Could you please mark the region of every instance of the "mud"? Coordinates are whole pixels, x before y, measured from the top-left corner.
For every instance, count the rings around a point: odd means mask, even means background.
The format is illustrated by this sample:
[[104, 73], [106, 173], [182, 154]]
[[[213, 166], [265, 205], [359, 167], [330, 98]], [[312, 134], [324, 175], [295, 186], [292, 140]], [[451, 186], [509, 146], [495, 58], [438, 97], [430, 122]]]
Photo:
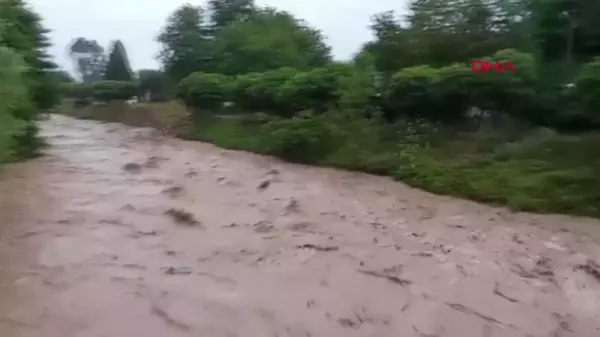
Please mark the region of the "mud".
[[600, 336], [599, 221], [574, 217], [524, 214], [430, 194], [381, 177], [290, 164], [252, 154], [224, 150], [205, 144], [165, 138], [150, 130], [54, 116], [41, 124], [43, 133], [52, 146], [44, 158], [9, 167], [0, 177], [0, 336], [12, 337], [237, 336], [449, 337]]

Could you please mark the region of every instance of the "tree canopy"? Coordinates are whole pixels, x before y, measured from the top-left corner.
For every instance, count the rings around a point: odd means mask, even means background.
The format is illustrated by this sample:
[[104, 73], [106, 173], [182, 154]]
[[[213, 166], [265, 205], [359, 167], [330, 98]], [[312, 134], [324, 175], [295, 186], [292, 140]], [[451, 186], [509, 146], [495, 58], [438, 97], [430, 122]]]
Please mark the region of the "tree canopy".
[[263, 71], [285, 66], [303, 68], [323, 65], [331, 60], [330, 49], [326, 44], [321, 33], [289, 13], [269, 8], [257, 8], [252, 1], [240, 0], [214, 0], [209, 3], [209, 10], [189, 5], [183, 6], [174, 12], [169, 18], [166, 26], [158, 37], [162, 47], [159, 58], [169, 76], [174, 80], [178, 80], [195, 71], [218, 72], [229, 74], [239, 74], [255, 71]]
[[220, 30], [215, 37], [213, 45], [218, 72], [230, 75], [265, 71], [283, 67], [302, 68], [300, 69], [322, 66], [331, 61], [330, 48], [326, 44], [322, 35], [319, 31], [309, 27], [303, 22], [295, 18], [291, 14], [271, 9], [256, 10], [247, 20], [234, 22]]
[[40, 17], [21, 0], [5, 0], [0, 3], [0, 76], [3, 80], [0, 84], [0, 161], [34, 154], [41, 144], [36, 134], [37, 130], [35, 122], [38, 111], [53, 107], [58, 101], [58, 85], [52, 72], [57, 68], [46, 51], [49, 46], [48, 30], [42, 26]]
[[69, 54], [74, 64], [79, 77], [82, 81], [87, 83], [100, 80], [103, 78], [106, 65], [106, 57], [104, 53], [104, 48], [98, 44], [97, 40], [89, 40], [83, 37], [79, 37], [74, 39], [69, 48]]
[[121, 81], [131, 81], [133, 78], [133, 76], [128, 57], [125, 47], [120, 40], [116, 40], [113, 44], [110, 52], [108, 58], [108, 60], [104, 74], [104, 80]]
[[214, 29], [219, 29], [224, 27], [233, 22], [243, 20], [247, 20], [249, 16], [253, 13], [256, 8], [254, 0], [208, 0], [208, 7], [211, 19], [210, 26]]
[[162, 47], [159, 55], [159, 59], [166, 71], [168, 75], [175, 83], [195, 71], [206, 70], [210, 70], [212, 62], [212, 56], [209, 49], [210, 41], [207, 29], [204, 24], [204, 9], [198, 6], [184, 5], [170, 15], [165, 26], [157, 38]]

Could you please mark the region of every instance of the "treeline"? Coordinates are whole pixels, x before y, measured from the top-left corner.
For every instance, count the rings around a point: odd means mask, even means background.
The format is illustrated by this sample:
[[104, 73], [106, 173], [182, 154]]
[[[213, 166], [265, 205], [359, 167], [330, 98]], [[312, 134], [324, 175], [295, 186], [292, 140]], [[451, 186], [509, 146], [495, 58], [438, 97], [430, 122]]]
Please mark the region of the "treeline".
[[[64, 93], [71, 97], [91, 97], [97, 100], [123, 99], [148, 93], [157, 100], [168, 100], [176, 94], [190, 105], [206, 109], [225, 102], [235, 102], [241, 111], [258, 111], [289, 116], [301, 111], [321, 112], [337, 105], [337, 97], [350, 95], [341, 82], [347, 82], [348, 73], [356, 72], [356, 63], [363, 63], [361, 85], [354, 84], [354, 94], [368, 95], [367, 105], [354, 108], [381, 111], [388, 121], [415, 117], [455, 124], [469, 117], [473, 108], [497, 115], [506, 115], [532, 123], [564, 130], [590, 130], [599, 127], [599, 118], [596, 112], [595, 57], [600, 54], [600, 33], [592, 23], [594, 17], [600, 17], [600, 8], [587, 1], [547, 0], [413, 0], [404, 19], [390, 11], [376, 15], [371, 26], [375, 39], [364, 46], [351, 62], [335, 62], [321, 32], [286, 12], [256, 6], [251, 0], [211, 0], [206, 8], [188, 5], [183, 6], [173, 13], [157, 40], [163, 45], [159, 58], [164, 68], [138, 80], [132, 77], [124, 48], [120, 42], [115, 43], [102, 78], [82, 85], [68, 85]], [[516, 68], [515, 73], [472, 73], [470, 62], [485, 58], [491, 61], [510, 61]], [[72, 49], [82, 48], [78, 41]], [[179, 86], [179, 93], [172, 89]]]
[[41, 140], [37, 136], [36, 118], [39, 112], [52, 107], [59, 102], [56, 66], [51, 60], [47, 52], [49, 41], [47, 36], [48, 31], [42, 27], [40, 17], [20, 0], [5, 0], [0, 3], [0, 76], [1, 80], [0, 85], [0, 163], [15, 159], [34, 155], [42, 144]]

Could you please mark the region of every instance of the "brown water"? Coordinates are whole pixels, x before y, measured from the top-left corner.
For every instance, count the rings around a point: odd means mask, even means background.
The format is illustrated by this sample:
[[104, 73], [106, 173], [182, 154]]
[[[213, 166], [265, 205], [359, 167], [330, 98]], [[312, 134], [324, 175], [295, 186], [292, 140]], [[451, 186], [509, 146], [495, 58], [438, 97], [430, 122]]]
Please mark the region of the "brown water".
[[[154, 131], [55, 116], [43, 123], [43, 133], [52, 145], [45, 157], [9, 168], [0, 179], [0, 336], [5, 337], [137, 337], [222, 336], [435, 337], [600, 336], [600, 274], [593, 261], [600, 261], [598, 221], [571, 217], [522, 214], [422, 192], [382, 177], [288, 164], [251, 154], [223, 150], [210, 145], [158, 137]], [[179, 224], [172, 215], [182, 215], [170, 208], [191, 212], [198, 224]]]

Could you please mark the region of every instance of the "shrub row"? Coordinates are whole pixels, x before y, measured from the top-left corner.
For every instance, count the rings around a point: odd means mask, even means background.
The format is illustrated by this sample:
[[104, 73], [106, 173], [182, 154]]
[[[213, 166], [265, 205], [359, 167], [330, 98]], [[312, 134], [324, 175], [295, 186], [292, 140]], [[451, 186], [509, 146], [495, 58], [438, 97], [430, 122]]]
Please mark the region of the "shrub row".
[[367, 96], [359, 101], [363, 105], [351, 107], [370, 111], [374, 107], [383, 111], [389, 122], [405, 118], [422, 118], [451, 124], [462, 122], [468, 118], [473, 107], [500, 115], [504, 114], [540, 125], [588, 129], [600, 127], [600, 118], [595, 107], [600, 105], [600, 60], [584, 66], [573, 87], [548, 88], [538, 81], [533, 56], [512, 50], [503, 50], [485, 59], [492, 62], [509, 60], [515, 68], [515, 72], [506, 71], [473, 72], [469, 64], [458, 64], [441, 68], [422, 66], [403, 69], [388, 80], [385, 86], [377, 88], [374, 79], [366, 82], [365, 78], [375, 79], [377, 74], [359, 74], [353, 64], [336, 64], [307, 71], [286, 68], [260, 73], [251, 73], [236, 77], [230, 77], [220, 74], [195, 73], [181, 81], [178, 87], [178, 95], [190, 108], [212, 110], [217, 109], [225, 102], [233, 102], [240, 111], [267, 113], [288, 118], [308, 110], [318, 115], [331, 108], [344, 108], [345, 102], [356, 101], [357, 96]]
[[342, 64], [334, 64], [323, 68], [318, 68], [307, 71], [301, 71], [290, 68], [283, 68], [262, 73], [251, 73], [235, 77], [230, 77], [219, 74], [195, 73], [182, 80], [177, 88], [178, 96], [190, 107], [197, 109], [214, 109], [220, 107], [225, 102], [233, 102], [239, 109], [249, 112], [263, 112], [285, 117], [292, 117], [299, 111], [310, 110], [316, 113], [321, 113], [339, 102], [341, 95], [341, 81], [351, 75], [351, 66]]
[[135, 82], [109, 81], [100, 81], [92, 83], [66, 83], [61, 85], [62, 96], [78, 100], [92, 99], [97, 101], [106, 102], [114, 100], [126, 100], [139, 94], [138, 84]]

